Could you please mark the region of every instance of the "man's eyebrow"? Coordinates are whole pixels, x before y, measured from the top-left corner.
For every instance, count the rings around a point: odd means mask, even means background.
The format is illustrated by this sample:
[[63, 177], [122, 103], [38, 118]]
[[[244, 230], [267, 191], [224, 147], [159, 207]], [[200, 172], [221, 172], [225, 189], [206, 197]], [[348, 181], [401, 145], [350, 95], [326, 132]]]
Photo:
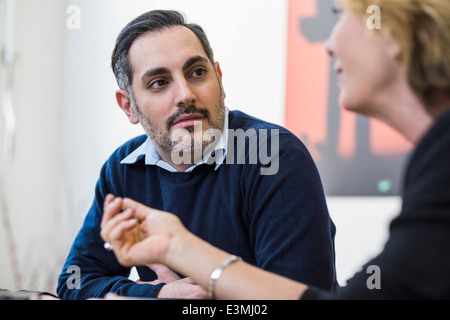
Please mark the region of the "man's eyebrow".
[[144, 81], [147, 79], [157, 75], [166, 74], [170, 73], [170, 70], [166, 68], [162, 67], [157, 67], [159, 68], [154, 68], [149, 70], [145, 72], [141, 78], [142, 81]]
[[[159, 67], [151, 69], [150, 69], [144, 73], [142, 77], [141, 76], [141, 80], [145, 82], [145, 80], [155, 76], [158, 75], [165, 74], [169, 74], [170, 72], [171, 71], [167, 68], [163, 67]], [[199, 56], [194, 56], [190, 58], [185, 62], [183, 66], [183, 70], [186, 70], [191, 66], [196, 63], [201, 62], [209, 62], [207, 61], [209, 60], [202, 56], [197, 55]]]
[[191, 66], [196, 63], [201, 62], [208, 62], [208, 59], [204, 58], [206, 57], [201, 56], [197, 55], [199, 56], [194, 56], [190, 58], [185, 62], [183, 66], [183, 70], [186, 70]]

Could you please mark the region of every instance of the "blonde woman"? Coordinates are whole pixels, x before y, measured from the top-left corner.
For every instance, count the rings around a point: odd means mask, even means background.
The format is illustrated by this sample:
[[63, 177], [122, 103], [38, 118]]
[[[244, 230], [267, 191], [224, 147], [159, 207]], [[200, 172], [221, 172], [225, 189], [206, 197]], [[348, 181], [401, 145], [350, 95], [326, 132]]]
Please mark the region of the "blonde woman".
[[[219, 299], [450, 299], [450, 61], [450, 2], [441, 0], [336, 0], [338, 20], [326, 46], [329, 55], [333, 58], [341, 89], [340, 104], [346, 109], [382, 120], [410, 140], [416, 147], [405, 173], [402, 212], [391, 222], [389, 238], [382, 252], [367, 264], [334, 294], [256, 268], [229, 253], [219, 250], [187, 231], [176, 216], [148, 208], [130, 199], [115, 198], [111, 194], [105, 203], [101, 235], [106, 242], [111, 244], [120, 262], [127, 266], [161, 263], [186, 276], [209, 292], [211, 297]], [[367, 27], [367, 7], [377, 5], [381, 10], [381, 29]], [[375, 270], [381, 279], [381, 284], [372, 283], [366, 270]]]

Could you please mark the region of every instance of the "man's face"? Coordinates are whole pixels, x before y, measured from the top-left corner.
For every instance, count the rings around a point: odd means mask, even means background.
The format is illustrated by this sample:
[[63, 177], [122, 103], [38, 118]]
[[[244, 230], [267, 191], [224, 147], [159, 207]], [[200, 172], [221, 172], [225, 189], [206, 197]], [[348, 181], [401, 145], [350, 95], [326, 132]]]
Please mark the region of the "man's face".
[[[129, 57], [133, 72], [133, 82], [132, 86], [135, 102], [134, 114], [136, 118], [135, 123], [140, 122], [148, 136], [151, 138], [162, 157], [171, 153], [187, 149], [179, 141], [189, 142], [192, 147], [192, 151], [201, 152], [211, 141], [203, 141], [203, 135], [207, 129], [223, 130], [223, 123], [225, 114], [224, 97], [221, 81], [221, 72], [218, 63], [213, 66], [206, 54], [199, 40], [193, 32], [183, 26], [175, 26], [159, 32], [145, 34], [136, 39], [130, 48]], [[189, 134], [189, 139], [181, 139], [177, 133], [176, 142], [171, 139], [172, 133], [178, 129], [186, 129], [182, 132]], [[196, 133], [194, 137], [194, 127]]]

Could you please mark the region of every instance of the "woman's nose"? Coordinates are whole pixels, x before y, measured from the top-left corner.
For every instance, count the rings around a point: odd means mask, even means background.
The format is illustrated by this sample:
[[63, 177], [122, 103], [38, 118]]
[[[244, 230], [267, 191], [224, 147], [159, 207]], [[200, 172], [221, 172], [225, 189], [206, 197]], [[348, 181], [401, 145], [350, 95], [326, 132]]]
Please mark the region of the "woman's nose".
[[334, 57], [334, 51], [332, 49], [331, 44], [331, 40], [329, 37], [325, 42], [325, 49], [327, 53], [330, 57]]

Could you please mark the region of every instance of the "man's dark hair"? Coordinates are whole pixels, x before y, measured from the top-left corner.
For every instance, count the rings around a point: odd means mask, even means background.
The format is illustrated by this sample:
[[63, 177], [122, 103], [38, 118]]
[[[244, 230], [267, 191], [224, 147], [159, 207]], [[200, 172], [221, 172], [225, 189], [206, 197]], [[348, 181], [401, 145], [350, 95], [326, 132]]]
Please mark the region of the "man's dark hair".
[[126, 91], [131, 95], [133, 95], [131, 88], [133, 71], [128, 58], [128, 53], [133, 42], [142, 35], [148, 33], [161, 31], [169, 28], [173, 26], [184, 26], [193, 32], [197, 37], [201, 43], [209, 60], [214, 66], [214, 59], [213, 52], [207, 37], [203, 29], [197, 24], [188, 23], [183, 15], [177, 11], [169, 10], [155, 10], [144, 13], [127, 24], [119, 34], [113, 51], [111, 64], [118, 84], [121, 89]]

